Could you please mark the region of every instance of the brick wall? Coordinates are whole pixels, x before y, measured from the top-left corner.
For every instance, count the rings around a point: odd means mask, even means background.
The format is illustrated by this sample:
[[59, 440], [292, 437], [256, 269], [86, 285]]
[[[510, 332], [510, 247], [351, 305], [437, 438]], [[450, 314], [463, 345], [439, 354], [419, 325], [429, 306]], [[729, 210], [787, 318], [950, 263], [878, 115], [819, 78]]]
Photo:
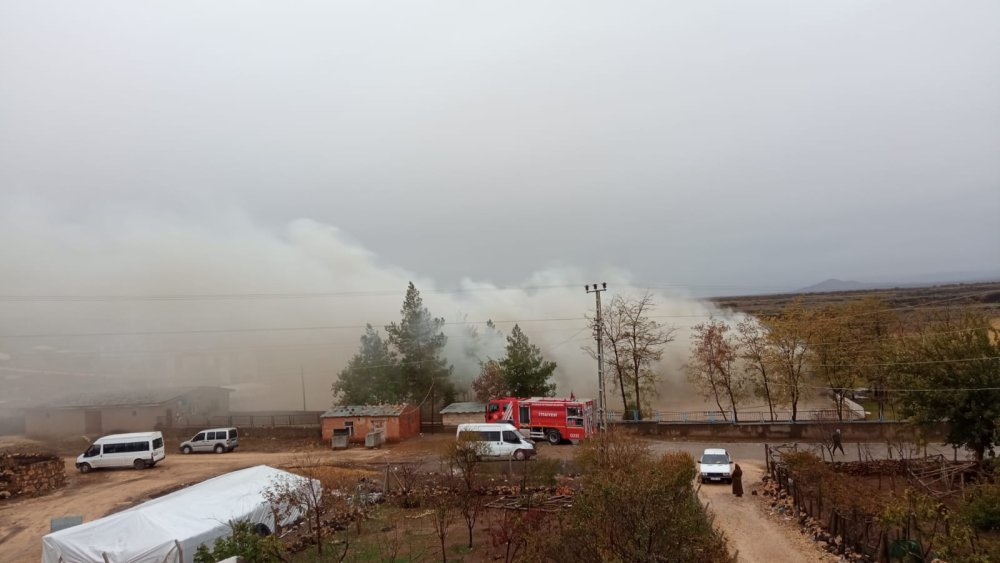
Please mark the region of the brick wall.
[[66, 478], [65, 465], [62, 459], [56, 456], [47, 454], [19, 453], [8, 454], [0, 452], [0, 500], [20, 496], [36, 496], [45, 494], [66, 484]]

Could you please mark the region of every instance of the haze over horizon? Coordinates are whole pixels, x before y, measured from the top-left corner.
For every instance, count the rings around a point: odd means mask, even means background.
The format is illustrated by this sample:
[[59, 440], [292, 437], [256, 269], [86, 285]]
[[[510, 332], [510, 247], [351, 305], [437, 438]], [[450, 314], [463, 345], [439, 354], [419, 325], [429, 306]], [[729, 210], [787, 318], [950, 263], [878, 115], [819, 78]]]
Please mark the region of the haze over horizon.
[[[961, 273], [995, 276], [1000, 266], [1000, 42], [995, 40], [1000, 3], [977, 0], [955, 7], [935, 2], [850, 1], [819, 5], [773, 2], [472, 4], [467, 2], [299, 3], [240, 2], [140, 4], [0, 0], [0, 298], [0, 335], [46, 335], [0, 340], [0, 354], [29, 354], [0, 362], [29, 369], [190, 374], [249, 371], [247, 359], [209, 360], [197, 355], [156, 363], [115, 364], [113, 358], [142, 351], [302, 346], [293, 336], [203, 334], [199, 329], [349, 326], [309, 334], [317, 355], [311, 389], [318, 398], [357, 345], [358, 326], [395, 321], [407, 280], [416, 282], [432, 312], [452, 322], [579, 318], [594, 307], [581, 285], [606, 280], [617, 291], [656, 291], [663, 315], [681, 324], [719, 312], [694, 297], [792, 291], [830, 279], [899, 283]], [[566, 367], [562, 385], [593, 362], [578, 350], [587, 339], [585, 323], [560, 322], [525, 329]], [[255, 356], [255, 373], [299, 376], [294, 351], [279, 360]], [[230, 295], [230, 299], [145, 299], [173, 295]], [[84, 333], [113, 333], [100, 342]], [[273, 293], [273, 300], [237, 297]], [[182, 335], [134, 335], [174, 330]]]

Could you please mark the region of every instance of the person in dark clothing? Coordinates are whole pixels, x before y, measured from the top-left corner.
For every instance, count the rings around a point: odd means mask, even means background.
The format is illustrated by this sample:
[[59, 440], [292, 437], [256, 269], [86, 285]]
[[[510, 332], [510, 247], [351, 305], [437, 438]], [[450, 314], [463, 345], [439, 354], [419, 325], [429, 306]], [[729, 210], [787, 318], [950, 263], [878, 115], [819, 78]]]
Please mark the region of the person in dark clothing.
[[832, 439], [833, 445], [831, 449], [831, 456], [835, 453], [838, 448], [841, 453], [846, 455], [842, 443], [841, 431], [838, 427], [833, 434]]
[[743, 497], [743, 492], [742, 477], [743, 473], [741, 467], [737, 463], [732, 474], [732, 492], [735, 496], [739, 497]]

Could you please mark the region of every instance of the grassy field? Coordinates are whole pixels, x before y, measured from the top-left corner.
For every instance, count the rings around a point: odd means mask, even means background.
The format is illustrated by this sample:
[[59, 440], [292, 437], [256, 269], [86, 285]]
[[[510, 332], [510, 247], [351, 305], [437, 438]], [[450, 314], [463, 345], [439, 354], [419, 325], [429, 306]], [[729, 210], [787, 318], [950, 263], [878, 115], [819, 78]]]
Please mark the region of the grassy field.
[[769, 295], [716, 297], [710, 300], [718, 306], [756, 315], [776, 314], [780, 309], [796, 299], [800, 299], [808, 306], [820, 306], [857, 300], [868, 297], [876, 297], [885, 302], [886, 308], [898, 311], [901, 315], [944, 308], [965, 308], [991, 311], [992, 316], [1000, 318], [1000, 281], [987, 283], [957, 284], [921, 287], [818, 293], [778, 294]]

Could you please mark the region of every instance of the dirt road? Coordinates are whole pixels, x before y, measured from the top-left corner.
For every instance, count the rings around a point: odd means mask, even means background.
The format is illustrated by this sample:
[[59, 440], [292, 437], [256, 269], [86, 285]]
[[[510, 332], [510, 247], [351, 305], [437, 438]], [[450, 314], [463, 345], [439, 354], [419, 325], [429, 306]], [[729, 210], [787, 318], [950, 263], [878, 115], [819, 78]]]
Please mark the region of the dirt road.
[[[172, 454], [154, 468], [143, 470], [125, 469], [96, 471], [83, 476], [76, 470], [74, 464], [75, 458], [65, 458], [68, 479], [67, 486], [51, 494], [36, 498], [19, 499], [0, 505], [0, 562], [38, 562], [41, 557], [41, 537], [49, 532], [50, 519], [57, 516], [78, 515], [83, 517], [85, 522], [96, 519], [181, 487], [232, 471], [262, 464], [278, 467], [294, 465], [303, 459], [303, 453], [237, 452], [227, 454], [199, 454], [187, 456]], [[347, 451], [337, 452], [322, 450], [307, 453], [311, 457], [338, 463], [379, 463], [393, 453], [390, 449], [372, 450], [354, 448]]]
[[715, 524], [726, 536], [731, 550], [738, 553], [738, 563], [793, 563], [836, 562], [838, 558], [818, 548], [791, 525], [787, 525], [778, 518], [769, 514], [762, 498], [750, 495], [754, 487], [759, 487], [764, 467], [755, 463], [740, 462], [744, 472], [744, 497], [738, 498], [732, 495], [730, 484], [705, 484], [700, 488], [699, 496], [715, 517]]

